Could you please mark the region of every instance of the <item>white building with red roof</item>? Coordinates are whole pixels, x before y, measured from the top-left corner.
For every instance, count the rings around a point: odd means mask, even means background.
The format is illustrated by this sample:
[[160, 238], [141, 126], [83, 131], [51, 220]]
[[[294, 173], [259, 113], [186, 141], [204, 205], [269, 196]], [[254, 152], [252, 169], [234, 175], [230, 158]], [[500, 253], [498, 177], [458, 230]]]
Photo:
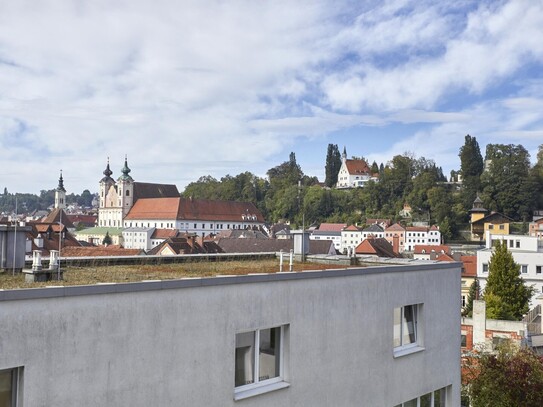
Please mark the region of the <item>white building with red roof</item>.
[[348, 226], [347, 224], [341, 223], [321, 223], [318, 229], [313, 230], [313, 231], [309, 237], [310, 240], [329, 240], [333, 241], [335, 250], [342, 252], [341, 251], [341, 231]]
[[121, 170], [122, 174], [116, 181], [111, 177], [112, 173], [108, 163], [104, 172], [104, 176], [100, 182], [100, 201], [98, 225], [104, 227], [129, 228], [126, 235], [135, 247], [149, 249], [153, 246], [152, 236], [156, 229], [176, 229], [183, 232], [189, 232], [208, 235], [222, 230], [233, 229], [246, 229], [263, 226], [264, 222], [263, 216], [253, 203], [247, 202], [221, 201], [201, 200], [181, 197], [175, 185], [135, 182], [129, 174], [131, 171], [125, 158], [124, 166]]
[[377, 174], [372, 174], [370, 168], [365, 160], [357, 159], [347, 159], [346, 148], [342, 155], [342, 163], [338, 175], [338, 180], [336, 186], [339, 189], [353, 188], [360, 187], [364, 187], [369, 181], [373, 181], [377, 182], [379, 179]]
[[414, 226], [406, 228], [406, 234], [404, 250], [408, 251], [413, 251], [416, 245], [430, 245], [434, 246], [441, 245], [441, 234], [439, 230], [439, 227], [434, 225], [429, 228], [427, 227], [422, 227]]
[[354, 225], [350, 225], [341, 231], [341, 242], [340, 253], [347, 253], [351, 251], [353, 252], [360, 243], [364, 240], [362, 236], [363, 236], [363, 231], [359, 228]]

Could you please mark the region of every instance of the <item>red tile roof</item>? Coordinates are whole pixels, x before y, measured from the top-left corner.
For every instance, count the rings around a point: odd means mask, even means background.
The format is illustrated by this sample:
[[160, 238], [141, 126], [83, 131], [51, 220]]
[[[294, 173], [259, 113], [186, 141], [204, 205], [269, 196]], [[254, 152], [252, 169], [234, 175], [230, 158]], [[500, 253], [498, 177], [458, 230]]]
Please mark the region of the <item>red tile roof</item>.
[[447, 254], [444, 254], [442, 253], [438, 255], [435, 260], [440, 261], [453, 262], [455, 261], [452, 257]]
[[400, 256], [393, 251], [393, 247], [386, 239], [382, 238], [368, 238], [363, 241], [356, 247], [355, 252], [356, 254], [367, 255], [376, 255], [379, 257], [383, 257], [396, 258]]
[[345, 231], [356, 231], [360, 232], [361, 230], [357, 227], [355, 225], [352, 225], [348, 226], [349, 227], [342, 229]]
[[175, 237], [178, 235], [179, 231], [176, 229], [155, 229], [152, 236], [151, 235], [151, 239], [166, 239], [171, 237]]
[[461, 256], [461, 260], [463, 264], [463, 268], [462, 273], [463, 276], [474, 277], [478, 276], [477, 275], [477, 256]]
[[339, 232], [348, 226], [344, 223], [321, 223], [318, 229], [320, 231], [330, 231]]
[[[155, 198], [141, 199], [137, 200], [125, 219], [130, 220], [152, 219], [161, 220], [208, 220], [221, 221], [240, 222], [247, 221], [264, 223], [264, 218], [254, 204], [247, 202], [197, 200], [189, 198]], [[252, 217], [248, 219], [243, 218], [246, 216]], [[253, 215], [257, 219], [252, 219]]]
[[432, 252], [438, 253], [443, 252], [447, 254], [451, 254], [451, 250], [449, 246], [445, 245], [415, 245], [414, 248], [414, 254], [429, 254]]
[[346, 162], [346, 166], [349, 173], [350, 174], [371, 174], [370, 168], [369, 167], [367, 163], [363, 160], [359, 160], [347, 159]]
[[405, 230], [400, 224], [396, 223], [391, 226], [385, 229], [385, 232], [390, 231], [405, 231]]

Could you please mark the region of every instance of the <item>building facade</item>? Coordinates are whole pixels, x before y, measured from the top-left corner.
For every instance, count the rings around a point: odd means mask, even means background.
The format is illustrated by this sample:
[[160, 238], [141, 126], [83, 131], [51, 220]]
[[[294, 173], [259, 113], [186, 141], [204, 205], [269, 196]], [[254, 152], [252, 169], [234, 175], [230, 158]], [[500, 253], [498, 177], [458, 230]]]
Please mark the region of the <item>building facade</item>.
[[493, 252], [493, 246], [497, 240], [504, 242], [511, 253], [515, 261], [520, 267], [521, 276], [527, 286], [534, 286], [536, 290], [532, 299], [532, 305], [535, 301], [535, 298], [543, 293], [543, 240], [535, 237], [520, 235], [494, 235], [487, 231], [485, 249], [477, 251], [477, 276], [481, 284], [481, 288], [484, 289], [488, 277], [490, 260]]
[[104, 406], [256, 406], [260, 407], [293, 406], [396, 406], [416, 400], [440, 398], [440, 406], [453, 407], [460, 405], [460, 268], [456, 263], [435, 264], [219, 277], [87, 286], [73, 286], [0, 291], [0, 317], [3, 328], [0, 334], [0, 376], [9, 378], [3, 391], [16, 395], [13, 405], [69, 407]]

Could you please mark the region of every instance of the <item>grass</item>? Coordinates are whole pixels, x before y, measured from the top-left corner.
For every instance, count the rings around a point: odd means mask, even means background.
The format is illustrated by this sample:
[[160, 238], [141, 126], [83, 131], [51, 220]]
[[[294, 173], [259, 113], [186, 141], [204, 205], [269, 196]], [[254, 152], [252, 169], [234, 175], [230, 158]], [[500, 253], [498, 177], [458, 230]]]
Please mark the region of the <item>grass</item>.
[[[141, 265], [121, 266], [68, 268], [64, 269], [64, 279], [60, 281], [52, 281], [36, 283], [26, 283], [24, 274], [18, 273], [14, 275], [9, 271], [0, 274], [0, 289], [34, 288], [55, 285], [69, 286], [74, 285], [89, 285], [98, 283], [113, 282], [119, 283], [134, 282], [145, 280], [160, 280], [177, 279], [185, 277], [210, 277], [218, 275], [239, 275], [253, 273], [274, 273], [279, 271], [279, 260], [260, 260], [258, 261], [201, 262], [157, 265]], [[345, 267], [332, 265], [309, 263], [294, 263], [293, 271], [312, 270], [319, 270]], [[288, 271], [288, 264], [284, 264], [283, 271]]]

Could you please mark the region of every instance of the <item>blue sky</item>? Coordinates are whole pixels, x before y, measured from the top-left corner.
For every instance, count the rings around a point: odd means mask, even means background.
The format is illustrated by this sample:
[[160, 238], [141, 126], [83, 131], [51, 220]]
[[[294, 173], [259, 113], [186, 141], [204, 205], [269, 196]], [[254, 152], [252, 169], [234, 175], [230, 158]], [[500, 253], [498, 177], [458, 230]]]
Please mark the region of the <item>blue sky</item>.
[[346, 146], [348, 154], [386, 163], [395, 155], [408, 151], [435, 161], [446, 173], [459, 167], [458, 151], [467, 133], [477, 138], [483, 153], [487, 143], [523, 144], [535, 158], [538, 145], [543, 144], [543, 2], [538, 0], [441, 2], [396, 0], [384, 1], [173, 1], [169, 0], [135, 1], [24, 0], [0, 3], [0, 185], [12, 192], [37, 192], [55, 187], [62, 168], [67, 192], [96, 191], [108, 156], [115, 176], [119, 176], [125, 153], [137, 181], [175, 183], [180, 189], [203, 175], [221, 176], [249, 171], [263, 177], [268, 169], [288, 159], [293, 150], [305, 173], [323, 178], [327, 144]]

